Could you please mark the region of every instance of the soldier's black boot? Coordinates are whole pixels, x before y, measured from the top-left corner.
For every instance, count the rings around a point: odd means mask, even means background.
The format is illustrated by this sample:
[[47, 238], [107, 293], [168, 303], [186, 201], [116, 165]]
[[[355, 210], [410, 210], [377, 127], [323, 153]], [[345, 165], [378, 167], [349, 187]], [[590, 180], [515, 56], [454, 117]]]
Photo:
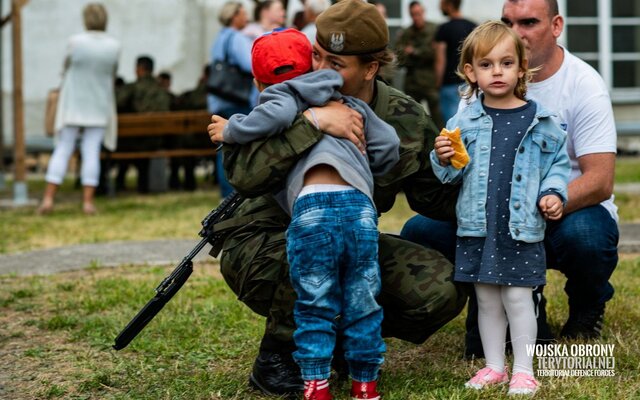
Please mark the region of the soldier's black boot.
[[293, 359], [292, 354], [295, 349], [295, 345], [293, 343], [277, 341], [265, 335], [262, 342], [260, 351], [254, 363], [252, 371], [249, 380], [250, 385], [256, 389], [270, 396], [295, 395], [301, 394], [304, 388], [304, 384], [301, 375], [300, 369]]
[[561, 337], [569, 339], [596, 339], [600, 338], [604, 320], [605, 304], [579, 309], [570, 306], [570, 315], [561, 332]]
[[544, 286], [538, 286], [533, 288], [533, 300], [535, 309], [535, 313], [537, 321], [537, 344], [549, 344], [554, 343], [556, 339], [549, 326], [547, 321], [546, 306], [546, 299], [543, 294], [543, 290]]

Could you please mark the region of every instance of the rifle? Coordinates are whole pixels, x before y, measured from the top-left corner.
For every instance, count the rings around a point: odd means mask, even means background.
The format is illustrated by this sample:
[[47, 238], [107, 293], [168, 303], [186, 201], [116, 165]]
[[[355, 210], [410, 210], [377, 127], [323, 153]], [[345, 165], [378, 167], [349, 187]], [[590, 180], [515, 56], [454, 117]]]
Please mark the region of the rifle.
[[198, 235], [203, 238], [183, 259], [173, 271], [155, 289], [156, 294], [138, 313], [126, 326], [115, 339], [114, 350], [120, 350], [126, 347], [145, 327], [158, 313], [164, 306], [181, 288], [193, 271], [193, 259], [208, 242], [215, 249], [220, 248], [221, 232], [215, 230], [215, 225], [229, 218], [234, 212], [244, 199], [241, 195], [234, 191], [224, 199], [220, 205], [209, 213], [202, 221], [202, 228]]

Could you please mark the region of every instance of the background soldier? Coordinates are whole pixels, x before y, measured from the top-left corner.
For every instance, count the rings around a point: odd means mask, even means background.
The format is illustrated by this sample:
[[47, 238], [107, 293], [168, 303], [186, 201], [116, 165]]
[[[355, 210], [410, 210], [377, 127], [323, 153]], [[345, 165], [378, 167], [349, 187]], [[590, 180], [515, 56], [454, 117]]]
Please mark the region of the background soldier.
[[[171, 100], [169, 93], [159, 85], [158, 81], [153, 76], [154, 61], [150, 56], [139, 56], [136, 62], [136, 71], [137, 81], [127, 84], [116, 90], [118, 112], [127, 113], [134, 113], [158, 111], [169, 111]], [[156, 150], [162, 146], [162, 137], [151, 137], [142, 139], [120, 139], [118, 145], [120, 149], [132, 151], [147, 151]], [[135, 165], [138, 171], [138, 192], [146, 194], [149, 190], [148, 184], [149, 172], [149, 159], [135, 159], [130, 162]], [[126, 174], [129, 165], [129, 161], [120, 161], [116, 183], [116, 189], [124, 189]]]
[[425, 18], [425, 10], [419, 1], [411, 1], [409, 9], [413, 24], [404, 30], [398, 40], [395, 47], [399, 65], [406, 68], [406, 75], [404, 85], [404, 91], [418, 102], [426, 101], [432, 118], [439, 130], [445, 126], [441, 115], [438, 90], [436, 86], [435, 63], [437, 54], [434, 45], [435, 36], [437, 29], [437, 25], [431, 22], [427, 22]]

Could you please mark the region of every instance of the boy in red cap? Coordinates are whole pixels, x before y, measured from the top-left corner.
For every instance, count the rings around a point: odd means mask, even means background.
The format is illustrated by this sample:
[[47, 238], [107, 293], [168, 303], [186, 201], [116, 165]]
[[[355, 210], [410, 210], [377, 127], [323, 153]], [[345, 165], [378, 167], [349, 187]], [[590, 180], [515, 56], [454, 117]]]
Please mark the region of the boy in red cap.
[[379, 399], [376, 383], [385, 348], [381, 335], [382, 308], [375, 302], [381, 286], [378, 259], [377, 213], [373, 204], [373, 175], [386, 174], [399, 160], [399, 140], [393, 128], [377, 117], [364, 101], [339, 94], [344, 81], [338, 72], [326, 69], [310, 72], [312, 47], [305, 35], [292, 29], [267, 33], [256, 40], [252, 50], [252, 65], [256, 85], [261, 92], [258, 106], [248, 115], [235, 114], [227, 121], [215, 116], [208, 128], [212, 141], [242, 144], [281, 132], [290, 126], [298, 114], [307, 110], [315, 121], [313, 107], [323, 105], [332, 100], [340, 100], [362, 114], [368, 150], [364, 154], [350, 141], [327, 135], [301, 158], [289, 173], [285, 188], [275, 195], [276, 200], [292, 217], [287, 233], [287, 254], [290, 267], [290, 277], [297, 296], [293, 314], [297, 328], [293, 336], [297, 347], [293, 357], [300, 367], [305, 384], [304, 399], [323, 400], [331, 399], [328, 383], [337, 330], [343, 335], [343, 348], [353, 382], [351, 393], [353, 399]]

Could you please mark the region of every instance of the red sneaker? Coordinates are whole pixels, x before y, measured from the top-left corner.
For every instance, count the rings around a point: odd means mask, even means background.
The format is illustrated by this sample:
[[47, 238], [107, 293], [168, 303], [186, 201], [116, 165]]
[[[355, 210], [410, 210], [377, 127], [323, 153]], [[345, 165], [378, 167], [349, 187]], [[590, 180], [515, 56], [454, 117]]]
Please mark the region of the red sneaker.
[[325, 380], [313, 380], [304, 382], [303, 400], [332, 400], [332, 397], [329, 388], [328, 380], [324, 379]]
[[363, 399], [372, 400], [380, 400], [381, 396], [376, 392], [377, 381], [365, 382], [361, 382], [354, 380], [352, 381], [351, 396], [352, 400], [359, 400]]

